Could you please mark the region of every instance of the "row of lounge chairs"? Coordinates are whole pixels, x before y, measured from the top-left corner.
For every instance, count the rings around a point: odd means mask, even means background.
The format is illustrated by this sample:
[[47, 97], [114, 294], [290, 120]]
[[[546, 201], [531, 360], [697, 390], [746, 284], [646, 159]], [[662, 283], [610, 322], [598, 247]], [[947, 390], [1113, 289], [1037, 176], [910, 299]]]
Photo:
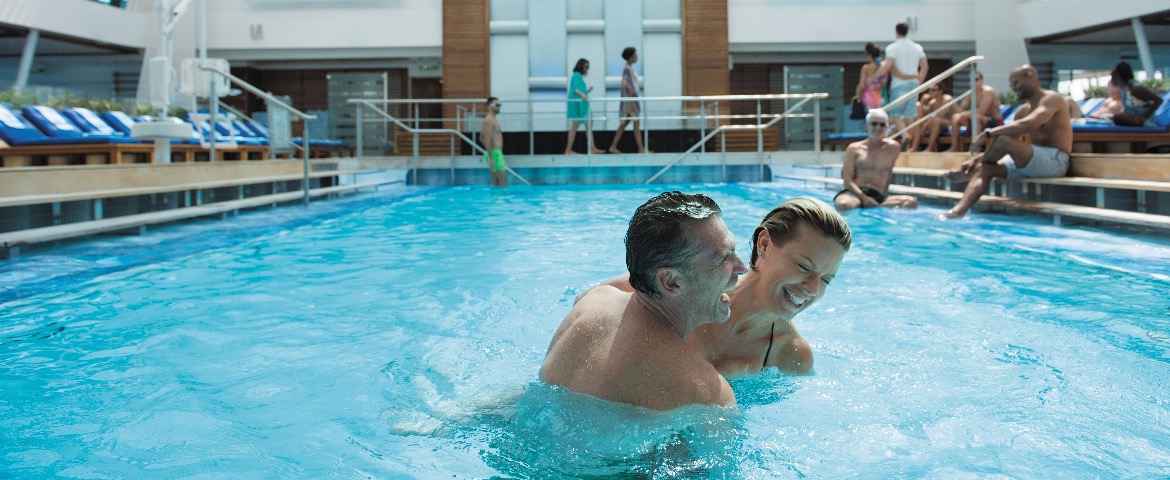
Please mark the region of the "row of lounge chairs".
[[[88, 163], [106, 163], [101, 161], [89, 162], [88, 158], [98, 156], [110, 163], [122, 163], [126, 155], [148, 160], [153, 147], [147, 141], [133, 138], [131, 131], [134, 124], [141, 121], [151, 121], [150, 117], [133, 117], [123, 112], [114, 111], [98, 113], [79, 107], [58, 110], [44, 106], [30, 106], [17, 110], [5, 105], [0, 105], [0, 139], [9, 147], [0, 149], [0, 157], [4, 157], [8, 166], [7, 158], [18, 157], [24, 161], [10, 162], [14, 165], [27, 165], [31, 157], [45, 156], [52, 157], [85, 156]], [[258, 154], [259, 158], [266, 156], [269, 143], [269, 132], [264, 126], [250, 119], [243, 119], [225, 115], [215, 123], [217, 146], [227, 154], [237, 153], [242, 160]], [[191, 138], [174, 140], [174, 153], [182, 160], [193, 160], [199, 152], [206, 152], [211, 135], [210, 123], [192, 116], [183, 119], [194, 126]], [[314, 152], [347, 150], [348, 146], [343, 141], [328, 139], [310, 139], [310, 147]], [[294, 138], [294, 144], [303, 146], [303, 138]]]

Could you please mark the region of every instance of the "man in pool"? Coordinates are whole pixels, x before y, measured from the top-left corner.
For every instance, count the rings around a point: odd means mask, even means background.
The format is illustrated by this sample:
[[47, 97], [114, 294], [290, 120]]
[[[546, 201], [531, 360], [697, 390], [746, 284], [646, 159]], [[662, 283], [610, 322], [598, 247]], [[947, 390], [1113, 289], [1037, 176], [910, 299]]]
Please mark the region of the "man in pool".
[[888, 190], [897, 158], [901, 150], [900, 144], [894, 140], [884, 138], [890, 120], [885, 111], [879, 108], [870, 110], [866, 117], [867, 139], [850, 144], [846, 150], [842, 171], [843, 189], [834, 198], [834, 203], [839, 212], [859, 208], [889, 207], [894, 208], [917, 208], [917, 201], [913, 196], [899, 195], [888, 195]]
[[733, 405], [736, 399], [728, 383], [701, 351], [688, 346], [687, 339], [700, 325], [727, 322], [732, 312], [728, 292], [747, 269], [735, 252], [735, 241], [721, 218], [721, 208], [711, 199], [703, 195], [669, 192], [658, 195], [637, 208], [626, 233], [626, 261], [633, 292], [606, 285], [597, 286], [583, 294], [555, 332], [539, 375], [543, 381], [599, 398], [659, 410], [667, 410], [690, 404]]
[[491, 185], [499, 187], [506, 187], [508, 175], [507, 165], [503, 153], [502, 131], [497, 116], [501, 109], [500, 100], [496, 97], [489, 97], [486, 102], [486, 113], [483, 120], [481, 135], [484, 148], [486, 150], [485, 157], [491, 176]]
[[[1061, 177], [1067, 175], [1072, 145], [1072, 132], [1067, 100], [1060, 94], [1041, 87], [1036, 69], [1030, 65], [1023, 65], [1014, 70], [1009, 79], [1011, 88], [1023, 103], [1012, 123], [985, 130], [972, 141], [971, 152], [976, 152], [986, 143], [986, 151], [973, 156], [958, 169], [948, 175], [951, 181], [969, 179], [964, 195], [955, 207], [939, 216], [943, 219], [962, 218], [986, 191], [993, 178], [1040, 177]], [[1024, 135], [1030, 140], [1020, 140]]]

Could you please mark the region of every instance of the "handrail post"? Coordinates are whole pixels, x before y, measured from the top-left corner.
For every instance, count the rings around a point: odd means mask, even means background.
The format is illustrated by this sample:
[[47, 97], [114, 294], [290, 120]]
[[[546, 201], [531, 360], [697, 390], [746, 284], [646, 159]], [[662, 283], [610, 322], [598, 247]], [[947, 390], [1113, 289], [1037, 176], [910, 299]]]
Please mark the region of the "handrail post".
[[723, 159], [723, 163], [728, 163], [728, 134], [723, 132], [723, 122], [720, 118], [720, 102], [715, 102], [715, 118], [716, 130], [720, 131], [720, 155]]
[[[700, 106], [701, 128], [701, 138], [705, 138], [706, 134], [708, 120], [706, 114], [705, 105], [705, 101], [700, 100]], [[706, 153], [705, 143], [704, 141], [700, 148], [702, 153]]]
[[360, 163], [363, 157], [363, 152], [364, 148], [363, 141], [364, 119], [364, 114], [361, 103], [355, 103], [355, 123], [356, 127], [355, 136], [355, 143], [356, 157]]
[[527, 111], [529, 146], [529, 155], [535, 155], [534, 144], [535, 146], [534, 135], [535, 128], [534, 123], [534, 118], [533, 105], [531, 101], [527, 101]]
[[[454, 185], [455, 157], [455, 135], [448, 135], [449, 139], [449, 157], [450, 179], [451, 184]], [[456, 109], [456, 131], [459, 131], [460, 121], [460, 113], [458, 109]]]
[[307, 119], [302, 119], [303, 129], [303, 204], [308, 207], [310, 200], [310, 154], [311, 148], [308, 121]]
[[[763, 125], [761, 116], [762, 114], [762, 108], [760, 100], [756, 99], [756, 125], [759, 126]], [[763, 129], [757, 129], [757, 153], [762, 153]]]
[[642, 119], [643, 147], [646, 151], [650, 151], [648, 142], [649, 136], [649, 128], [647, 106], [647, 101], [643, 99], [638, 101], [643, 105], [640, 111]]
[[[208, 98], [210, 116], [209, 127], [210, 142], [209, 151], [209, 162], [213, 162], [217, 160], [216, 155], [217, 145], [217, 136], [214, 123], [218, 112], [217, 90], [214, 76], [208, 76], [209, 80], [209, 100]], [[164, 112], [163, 115], [169, 115], [169, 112]]]
[[585, 128], [587, 148], [586, 156], [587, 162], [587, 166], [591, 166], [592, 158], [592, 152], [594, 148], [592, 128], [592, 111], [591, 106], [587, 100], [586, 105], [587, 115]]
[[814, 99], [814, 150], [817, 155], [818, 161], [820, 160], [821, 144], [821, 122], [820, 99]]
[[[978, 90], [976, 85], [977, 77], [977, 63], [971, 63], [970, 76], [971, 100], [971, 117], [970, 130], [972, 143], [979, 133], [978, 100]], [[960, 128], [957, 124], [953, 128]]]

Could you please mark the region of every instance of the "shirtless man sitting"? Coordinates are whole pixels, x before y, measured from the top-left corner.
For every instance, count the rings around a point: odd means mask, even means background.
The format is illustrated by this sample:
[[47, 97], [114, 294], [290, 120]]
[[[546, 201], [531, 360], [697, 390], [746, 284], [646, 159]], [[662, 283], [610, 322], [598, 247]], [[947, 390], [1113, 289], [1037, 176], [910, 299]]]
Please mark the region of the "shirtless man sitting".
[[844, 163], [842, 169], [843, 189], [834, 198], [834, 203], [839, 212], [857, 208], [890, 207], [901, 208], [917, 208], [917, 201], [913, 196], [887, 194], [896, 161], [901, 149], [898, 141], [883, 138], [889, 124], [888, 115], [881, 109], [871, 109], [866, 117], [867, 139], [850, 144], [846, 149]]
[[729, 321], [732, 303], [728, 294], [746, 268], [735, 252], [735, 241], [720, 216], [720, 207], [707, 196], [668, 192], [652, 198], [637, 209], [626, 233], [626, 262], [634, 292], [625, 292], [610, 285], [597, 286], [582, 295], [555, 332], [539, 375], [542, 381], [606, 400], [659, 410], [667, 410], [690, 404], [734, 405], [735, 396], [726, 380], [699, 349], [688, 347], [686, 339], [701, 325]]
[[932, 114], [937, 111], [942, 110], [914, 130], [911, 138], [910, 151], [917, 150], [923, 132], [929, 130], [928, 145], [924, 151], [936, 151], [942, 128], [949, 125], [954, 108], [953, 106], [942, 107], [954, 99], [951, 95], [944, 93], [940, 84], [934, 84], [921, 99], [918, 105], [918, 118], [920, 119]]
[[[957, 170], [947, 175], [953, 181], [970, 178], [962, 199], [954, 208], [939, 216], [943, 219], [962, 218], [986, 191], [992, 178], [1039, 177], [1061, 177], [1067, 174], [1073, 137], [1067, 101], [1061, 94], [1041, 87], [1037, 72], [1031, 65], [1024, 65], [1014, 70], [1010, 77], [1011, 88], [1023, 102], [1012, 123], [986, 130], [973, 140], [971, 147], [972, 154], [987, 143], [986, 152], [973, 156]], [[1020, 140], [1020, 136], [1027, 136], [1028, 140]]]
[[[979, 116], [979, 124], [981, 129], [993, 128], [1003, 124], [1004, 122], [1001, 112], [1001, 104], [998, 97], [998, 92], [992, 87], [984, 84], [982, 72], [978, 72], [976, 78], [976, 86], [978, 106], [976, 110]], [[951, 121], [951, 143], [950, 152], [958, 152], [960, 147], [960, 133], [962, 127], [970, 128], [971, 114], [971, 107], [970, 96], [959, 103], [958, 112], [953, 115]]]

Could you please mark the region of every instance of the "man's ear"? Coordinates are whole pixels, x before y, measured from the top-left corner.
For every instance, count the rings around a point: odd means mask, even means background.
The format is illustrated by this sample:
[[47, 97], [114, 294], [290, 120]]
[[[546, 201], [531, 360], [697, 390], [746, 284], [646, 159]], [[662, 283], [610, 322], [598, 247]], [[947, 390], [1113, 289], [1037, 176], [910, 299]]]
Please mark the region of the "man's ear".
[[660, 268], [656, 271], [655, 278], [658, 289], [663, 295], [672, 296], [680, 295], [682, 288], [682, 279], [681, 272], [673, 268]]

